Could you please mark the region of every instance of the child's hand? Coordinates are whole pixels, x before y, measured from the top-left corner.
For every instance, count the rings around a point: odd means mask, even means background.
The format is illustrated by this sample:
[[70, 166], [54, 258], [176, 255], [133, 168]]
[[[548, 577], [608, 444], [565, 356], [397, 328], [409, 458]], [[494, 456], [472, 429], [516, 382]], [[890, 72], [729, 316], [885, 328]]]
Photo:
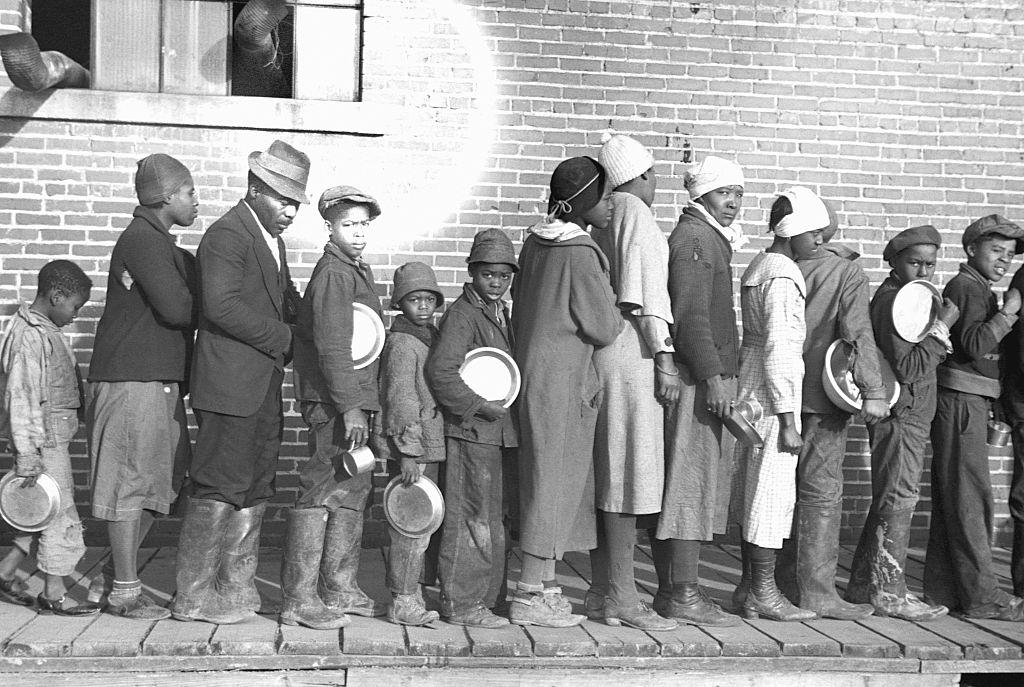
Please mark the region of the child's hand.
[[872, 424], [889, 416], [889, 409], [887, 401], [880, 399], [872, 399], [870, 400], [864, 400], [860, 415], [866, 424]]
[[508, 410], [499, 403], [495, 401], [486, 401], [478, 410], [476, 414], [489, 421], [493, 421], [503, 419], [507, 414]]
[[793, 454], [798, 454], [802, 448], [802, 438], [799, 432], [792, 426], [782, 426], [780, 434], [780, 447], [782, 451]]
[[368, 441], [369, 435], [367, 418], [365, 413], [360, 409], [352, 409], [344, 413], [342, 417], [346, 430], [346, 438], [350, 443], [353, 448], [364, 445]]
[[413, 458], [403, 457], [400, 460], [402, 484], [408, 486], [416, 483], [420, 477], [420, 468]]
[[938, 314], [938, 318], [945, 323], [948, 327], [952, 327], [958, 319], [960, 312], [958, 306], [946, 297], [939, 308]]
[[28, 478], [21, 486], [24, 488], [30, 487], [34, 485], [37, 477], [45, 471], [45, 467], [40, 454], [18, 454], [15, 459], [15, 467], [16, 475], [20, 477]]
[[1022, 299], [1020, 292], [1014, 288], [1010, 288], [1004, 293], [1003, 304], [1001, 311], [1006, 315], [1010, 315], [1010, 316], [1018, 314], [1021, 309]]

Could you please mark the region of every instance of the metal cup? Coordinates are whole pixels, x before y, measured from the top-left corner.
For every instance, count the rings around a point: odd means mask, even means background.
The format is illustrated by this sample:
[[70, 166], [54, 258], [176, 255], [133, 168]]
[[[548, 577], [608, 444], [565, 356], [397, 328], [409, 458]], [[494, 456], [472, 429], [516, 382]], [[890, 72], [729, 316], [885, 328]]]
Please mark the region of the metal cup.
[[1011, 428], [1007, 423], [994, 420], [989, 420], [987, 430], [987, 439], [986, 443], [990, 446], [1000, 448], [1007, 446], [1011, 433]]
[[372, 470], [375, 462], [375, 456], [367, 444], [359, 447], [351, 449], [342, 454], [342, 464], [344, 469], [348, 475], [353, 477], [359, 474]]

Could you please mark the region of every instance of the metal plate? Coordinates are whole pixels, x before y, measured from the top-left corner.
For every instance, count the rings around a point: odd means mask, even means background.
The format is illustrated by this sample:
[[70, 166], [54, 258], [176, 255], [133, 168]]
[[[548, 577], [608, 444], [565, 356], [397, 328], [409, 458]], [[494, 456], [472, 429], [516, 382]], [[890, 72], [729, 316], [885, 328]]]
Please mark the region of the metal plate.
[[[827, 348], [822, 374], [822, 383], [829, 400], [840, 409], [849, 413], [858, 413], [864, 405], [860, 390], [855, 384], [852, 371], [853, 359], [853, 345], [844, 339], [837, 339]], [[900, 386], [891, 367], [879, 351], [878, 359], [881, 375], [887, 390], [891, 390], [889, 409], [894, 406], [900, 396]]]
[[434, 482], [422, 474], [415, 484], [408, 486], [403, 485], [401, 477], [394, 478], [386, 487], [383, 496], [383, 504], [385, 516], [389, 524], [399, 533], [412, 538], [417, 538], [430, 535], [440, 527], [444, 518], [444, 500], [440, 490]]
[[473, 391], [488, 401], [500, 402], [506, 408], [512, 404], [518, 395], [521, 385], [521, 377], [519, 369], [512, 357], [500, 349], [491, 347], [481, 347], [468, 352], [460, 368], [460, 376]]
[[937, 319], [942, 300], [938, 287], [926, 280], [916, 280], [907, 283], [899, 289], [894, 299], [892, 309], [892, 321], [897, 334], [907, 342], [918, 343], [924, 339]]
[[361, 369], [370, 365], [378, 358], [384, 346], [386, 331], [381, 319], [373, 309], [364, 304], [356, 302], [353, 306], [353, 332], [351, 345], [354, 369]]
[[60, 510], [60, 491], [57, 482], [49, 475], [45, 473], [39, 475], [34, 486], [25, 488], [21, 487], [26, 478], [19, 477], [13, 470], [0, 479], [0, 516], [14, 528], [22, 531], [35, 532], [43, 530]]

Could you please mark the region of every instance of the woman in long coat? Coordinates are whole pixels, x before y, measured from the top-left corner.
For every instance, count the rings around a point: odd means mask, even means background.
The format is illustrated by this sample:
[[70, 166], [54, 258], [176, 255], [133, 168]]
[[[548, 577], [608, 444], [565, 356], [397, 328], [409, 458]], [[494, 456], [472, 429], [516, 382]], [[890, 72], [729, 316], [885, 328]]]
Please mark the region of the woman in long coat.
[[600, 385], [593, 361], [594, 348], [612, 343], [623, 325], [610, 284], [607, 260], [585, 229], [590, 225], [606, 226], [610, 213], [605, 191], [605, 172], [594, 159], [582, 157], [561, 162], [552, 177], [548, 219], [530, 228], [519, 259], [520, 269], [512, 288], [514, 304], [512, 324], [517, 342], [516, 359], [522, 373], [522, 389], [519, 397], [520, 441], [521, 544], [524, 556], [522, 574], [509, 611], [512, 623], [558, 627], [579, 624], [585, 617], [575, 614], [554, 583], [554, 563], [565, 551], [593, 549], [596, 544], [593, 451], [595, 425], [601, 400]]

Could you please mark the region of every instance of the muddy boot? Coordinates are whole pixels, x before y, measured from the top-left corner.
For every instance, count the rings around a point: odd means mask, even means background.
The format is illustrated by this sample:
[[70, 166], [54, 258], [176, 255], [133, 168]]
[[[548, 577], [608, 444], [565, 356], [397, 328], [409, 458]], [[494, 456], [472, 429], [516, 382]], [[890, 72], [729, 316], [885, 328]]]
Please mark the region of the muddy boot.
[[852, 561], [850, 579], [844, 597], [846, 601], [856, 604], [864, 604], [871, 603], [871, 567], [869, 560], [872, 556], [872, 547], [873, 533], [880, 523], [873, 509], [869, 513], [866, 520]]
[[340, 612], [368, 617], [378, 617], [386, 614], [386, 606], [377, 603], [360, 589], [357, 582], [357, 575], [360, 557], [363, 526], [363, 510], [338, 509], [328, 509], [328, 519], [324, 541], [324, 549], [320, 568], [321, 572], [322, 598], [329, 609]]
[[571, 610], [566, 610], [563, 604], [555, 602], [552, 596], [548, 594], [542, 585], [532, 586], [519, 582], [512, 598], [509, 613], [509, 619], [513, 624], [557, 628], [569, 627], [581, 624], [585, 620], [585, 616], [571, 613]]
[[390, 622], [397, 624], [411, 626], [422, 626], [431, 624], [439, 619], [439, 614], [435, 611], [427, 610], [422, 595], [418, 591], [410, 594], [393, 594], [392, 603], [387, 612], [387, 617]]
[[245, 610], [255, 613], [261, 608], [261, 600], [255, 581], [258, 564], [261, 526], [266, 507], [265, 502], [251, 507], [234, 511], [229, 519], [225, 533], [224, 546], [218, 581], [221, 595], [231, 603]]
[[743, 613], [746, 618], [753, 619], [760, 617], [786, 622], [807, 620], [815, 618], [815, 613], [795, 607], [780, 591], [775, 580], [775, 571], [776, 551], [745, 543], [745, 558], [749, 559], [750, 577], [749, 590], [743, 601]]
[[907, 591], [905, 579], [905, 566], [913, 509], [906, 509], [898, 512], [879, 514], [874, 523], [874, 528], [869, 532], [865, 556], [870, 573], [869, 599], [877, 615], [893, 617], [911, 621], [927, 621], [946, 616], [948, 608], [942, 605], [929, 605]]
[[[733, 593], [731, 601], [734, 613], [741, 613], [744, 609], [744, 604], [749, 591], [751, 575], [750, 562], [750, 548], [752, 545], [745, 541], [741, 541], [741, 579]], [[773, 561], [773, 576], [774, 574], [774, 559]]]
[[874, 608], [867, 604], [850, 604], [839, 597], [835, 585], [839, 546], [838, 538], [841, 513], [840, 509], [803, 506], [799, 509], [797, 555], [797, 585], [799, 592], [799, 608], [815, 612], [819, 617], [846, 620], [858, 620], [872, 615]]
[[689, 624], [726, 627], [742, 624], [740, 618], [723, 610], [715, 601], [711, 599], [697, 582], [674, 583], [672, 595], [663, 611], [658, 611], [664, 616]]
[[351, 621], [345, 613], [333, 611], [326, 607], [318, 595], [317, 586], [327, 521], [327, 511], [323, 508], [294, 509], [290, 512], [281, 573], [283, 597], [280, 620], [285, 625], [300, 625], [314, 629], [334, 629], [346, 626]]
[[190, 498], [188, 503], [186, 515], [181, 526], [176, 566], [176, 584], [177, 590], [172, 608], [172, 615], [175, 619], [186, 621], [196, 620], [218, 624], [236, 623], [252, 616], [252, 611], [240, 608], [222, 597], [217, 588], [217, 577], [221, 562], [223, 542], [228, 522], [235, 509], [230, 504], [211, 500]]

